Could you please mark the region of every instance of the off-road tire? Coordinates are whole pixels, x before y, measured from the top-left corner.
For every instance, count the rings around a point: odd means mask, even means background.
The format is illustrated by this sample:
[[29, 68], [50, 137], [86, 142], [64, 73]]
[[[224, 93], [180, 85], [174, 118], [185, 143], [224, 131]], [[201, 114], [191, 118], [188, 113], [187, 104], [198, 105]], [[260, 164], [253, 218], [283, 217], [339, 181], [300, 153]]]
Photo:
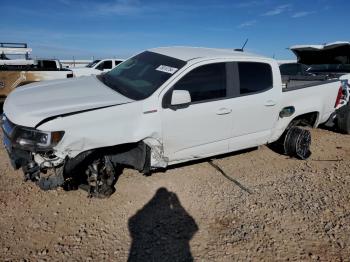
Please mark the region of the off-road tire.
[[310, 148], [311, 142], [311, 134], [309, 130], [304, 129], [297, 127], [291, 127], [287, 132], [284, 141], [284, 148], [285, 154], [303, 160], [308, 158], [311, 154]]
[[348, 105], [344, 106], [337, 110], [337, 127], [340, 132], [346, 134], [350, 134], [350, 104], [346, 104]]

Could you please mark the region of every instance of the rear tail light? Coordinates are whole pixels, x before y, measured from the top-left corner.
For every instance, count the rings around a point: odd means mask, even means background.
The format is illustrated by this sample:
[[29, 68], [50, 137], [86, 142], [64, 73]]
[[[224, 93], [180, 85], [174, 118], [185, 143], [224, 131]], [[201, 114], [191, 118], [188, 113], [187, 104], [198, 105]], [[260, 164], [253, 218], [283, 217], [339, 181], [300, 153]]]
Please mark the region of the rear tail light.
[[341, 86], [338, 91], [338, 93], [335, 104], [335, 108], [337, 108], [339, 105], [343, 97], [343, 90], [342, 86]]

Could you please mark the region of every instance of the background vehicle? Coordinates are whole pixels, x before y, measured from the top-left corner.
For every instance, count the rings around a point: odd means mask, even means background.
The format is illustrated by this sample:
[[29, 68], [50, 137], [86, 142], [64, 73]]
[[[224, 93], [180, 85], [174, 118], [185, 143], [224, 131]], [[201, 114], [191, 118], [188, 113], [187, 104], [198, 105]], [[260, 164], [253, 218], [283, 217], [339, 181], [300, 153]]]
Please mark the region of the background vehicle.
[[344, 76], [343, 78], [350, 79], [350, 42], [343, 42], [339, 41], [337, 42], [320, 45], [296, 45], [289, 48], [297, 57], [297, 62], [309, 66], [308, 72], [317, 75], [323, 75], [329, 78], [340, 78]]
[[[329, 120], [336, 110], [346, 104], [348, 97], [343, 96], [343, 90], [348, 88], [338, 80], [320, 81], [307, 85], [296, 80], [293, 85], [283, 88], [278, 64], [275, 60], [247, 53], [228, 50], [184, 47], [169, 47], [148, 50], [129, 59], [108, 73], [96, 76], [33, 84], [29, 88], [17, 89], [5, 100], [3, 121], [4, 141], [14, 167], [22, 167], [26, 178], [38, 182], [42, 188], [47, 189], [72, 183], [87, 185], [90, 194], [106, 196], [112, 192], [118, 169], [127, 165], [147, 174], [153, 169], [184, 162], [280, 141], [283, 145], [286, 154], [304, 159], [310, 155], [309, 147], [311, 141], [310, 132], [295, 126], [316, 126]], [[49, 169], [56, 169], [56, 176], [41, 177], [41, 173]]]
[[292, 63], [283, 63], [279, 65], [281, 73], [282, 76], [286, 75], [301, 76], [308, 76], [312, 74], [309, 71], [308, 73], [309, 66], [300, 63], [294, 62], [290, 62]]
[[123, 61], [125, 60], [121, 59], [104, 59], [102, 60], [95, 60], [90, 63], [84, 67], [78, 67], [72, 68], [73, 74], [77, 77], [81, 76], [96, 75], [100, 74], [103, 72], [107, 72], [109, 71]]
[[[26, 44], [8, 43], [0, 43], [0, 51], [1, 55], [0, 64], [0, 103], [3, 102], [8, 94], [17, 87], [31, 83], [40, 81], [67, 78], [73, 77], [72, 71], [67, 69], [62, 68], [62, 66], [59, 60], [41, 59], [30, 59], [29, 56], [31, 50]], [[25, 56], [21, 59], [10, 59], [9, 56]]]
[[[287, 85], [296, 80], [303, 81], [307, 84], [322, 80], [330, 80], [334, 79], [347, 80], [348, 82], [343, 84], [349, 85], [350, 77], [350, 42], [343, 42], [339, 41], [337, 42], [320, 45], [298, 45], [290, 47], [290, 51], [291, 49], [297, 57], [298, 63], [284, 64], [280, 65], [283, 80]], [[331, 126], [335, 125], [342, 133], [350, 134], [350, 103], [348, 106], [338, 110], [334, 116], [335, 120], [327, 125]], [[344, 96], [349, 96], [349, 92], [345, 90]]]
[[70, 59], [60, 59], [60, 61], [63, 67], [65, 68], [69, 68], [84, 67], [93, 61], [92, 59], [77, 59], [74, 58]]

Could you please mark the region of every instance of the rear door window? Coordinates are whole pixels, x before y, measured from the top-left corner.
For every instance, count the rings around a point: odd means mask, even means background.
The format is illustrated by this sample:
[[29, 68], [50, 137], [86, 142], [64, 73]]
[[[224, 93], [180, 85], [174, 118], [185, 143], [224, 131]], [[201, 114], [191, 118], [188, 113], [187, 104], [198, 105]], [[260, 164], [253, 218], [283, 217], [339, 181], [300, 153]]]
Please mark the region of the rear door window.
[[273, 87], [273, 83], [272, 70], [270, 65], [265, 63], [251, 62], [238, 62], [240, 89], [240, 95], [253, 94], [253, 93], [262, 92], [270, 89]]
[[106, 61], [105, 60], [103, 67], [103, 69], [112, 69], [112, 61], [110, 60]]
[[96, 68], [96, 69], [101, 70], [108, 69], [112, 69], [112, 61], [110, 60], [106, 60], [108, 61], [101, 62]]

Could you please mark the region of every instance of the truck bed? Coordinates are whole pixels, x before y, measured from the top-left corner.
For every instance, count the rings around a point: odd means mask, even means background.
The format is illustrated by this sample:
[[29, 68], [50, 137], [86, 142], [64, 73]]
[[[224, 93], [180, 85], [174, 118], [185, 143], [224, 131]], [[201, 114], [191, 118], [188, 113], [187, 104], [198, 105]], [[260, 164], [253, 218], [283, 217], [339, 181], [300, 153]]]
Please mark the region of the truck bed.
[[325, 84], [340, 81], [337, 79], [330, 79], [326, 76], [282, 76], [283, 90], [283, 92], [285, 92], [306, 88]]
[[319, 113], [316, 125], [326, 122], [329, 118], [331, 114], [335, 111], [335, 103], [340, 85], [339, 80], [327, 80], [325, 81], [312, 81], [312, 83], [295, 82], [293, 87], [283, 88], [282, 97], [282, 105], [292, 105], [295, 109], [295, 115], [302, 115], [306, 113], [315, 112]]

